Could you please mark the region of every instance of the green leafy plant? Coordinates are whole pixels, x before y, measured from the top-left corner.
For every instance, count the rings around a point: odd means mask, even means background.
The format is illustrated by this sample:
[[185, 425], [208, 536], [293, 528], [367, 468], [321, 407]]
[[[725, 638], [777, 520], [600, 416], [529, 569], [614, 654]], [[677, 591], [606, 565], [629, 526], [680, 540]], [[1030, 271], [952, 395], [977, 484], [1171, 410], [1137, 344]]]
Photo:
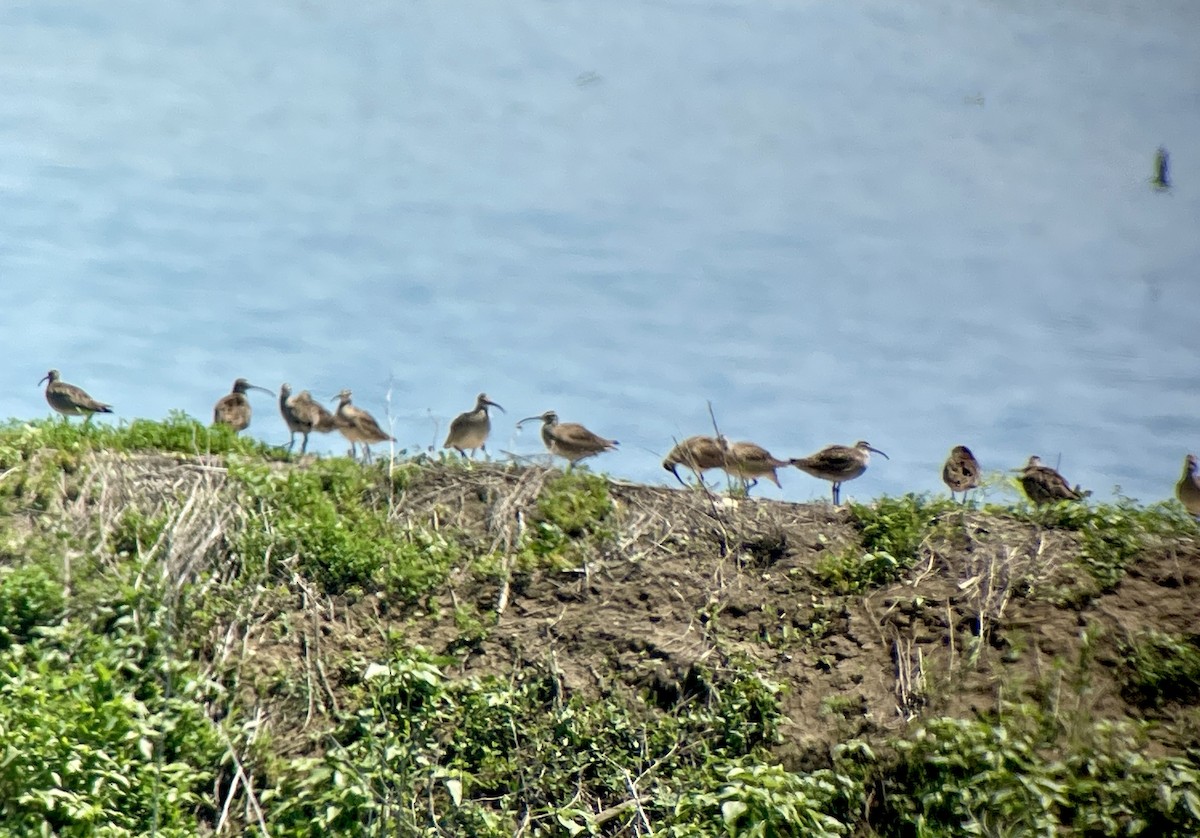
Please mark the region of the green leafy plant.
[[1130, 700], [1153, 705], [1160, 705], [1168, 701], [1194, 702], [1200, 695], [1200, 644], [1197, 637], [1146, 630], [1119, 642], [1118, 650], [1122, 664], [1118, 672], [1123, 693]]

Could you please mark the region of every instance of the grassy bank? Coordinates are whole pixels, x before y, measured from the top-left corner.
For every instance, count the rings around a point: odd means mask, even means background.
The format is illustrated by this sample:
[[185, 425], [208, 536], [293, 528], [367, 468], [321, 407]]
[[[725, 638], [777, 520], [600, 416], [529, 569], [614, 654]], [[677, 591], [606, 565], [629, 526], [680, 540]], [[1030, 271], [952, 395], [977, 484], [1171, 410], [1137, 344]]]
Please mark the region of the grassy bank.
[[0, 835], [649, 835], [674, 836], [1196, 835], [1200, 828], [1200, 531], [1177, 504], [970, 508], [915, 495], [844, 507], [721, 498], [690, 491], [616, 483], [588, 473], [422, 459], [365, 468], [341, 458], [299, 460], [177, 414], [166, 421], [83, 429], [58, 422], [7, 423], [0, 436]]

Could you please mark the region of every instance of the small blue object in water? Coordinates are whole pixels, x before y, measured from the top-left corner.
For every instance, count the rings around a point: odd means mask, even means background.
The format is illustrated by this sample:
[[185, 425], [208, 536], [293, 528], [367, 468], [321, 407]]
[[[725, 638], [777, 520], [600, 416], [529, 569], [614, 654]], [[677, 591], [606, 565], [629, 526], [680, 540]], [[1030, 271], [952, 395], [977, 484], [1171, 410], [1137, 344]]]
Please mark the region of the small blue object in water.
[[1165, 147], [1160, 146], [1157, 151], [1155, 161], [1155, 175], [1152, 182], [1156, 189], [1169, 189], [1171, 185], [1169, 179], [1169, 154]]

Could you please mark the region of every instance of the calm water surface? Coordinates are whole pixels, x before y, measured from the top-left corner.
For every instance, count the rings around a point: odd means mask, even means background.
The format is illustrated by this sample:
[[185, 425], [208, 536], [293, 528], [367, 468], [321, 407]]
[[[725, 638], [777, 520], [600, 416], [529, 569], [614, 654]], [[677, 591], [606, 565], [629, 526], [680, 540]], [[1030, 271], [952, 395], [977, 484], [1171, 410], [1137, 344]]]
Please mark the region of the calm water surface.
[[[708, 430], [708, 399], [726, 432], [791, 457], [864, 437], [891, 455], [846, 489], [854, 496], [941, 489], [940, 464], [953, 443], [970, 444], [987, 469], [1015, 467], [1035, 452], [1104, 498], [1115, 488], [1147, 501], [1168, 496], [1185, 452], [1200, 449], [1200, 339], [1196, 327], [1200, 234], [1200, 4], [1163, 0], [1150, 14], [1137, 2], [661, 2], [210, 2], [131, 0], [98, 6], [40, 1], [0, 6], [6, 48], [0, 52], [0, 282], [1, 416], [38, 417], [49, 412], [36, 382], [52, 365], [127, 416], [161, 417], [175, 407], [204, 418], [238, 375], [273, 389], [284, 381], [327, 397], [346, 385], [411, 448], [430, 445], [482, 388], [507, 407], [491, 447], [527, 454], [542, 450], [534, 427], [516, 433], [511, 421], [551, 408], [623, 443], [594, 466], [629, 479], [663, 481], [658, 460], [676, 437]], [[827, 485], [792, 470], [762, 494], [801, 500], [827, 496]], [[251, 434], [274, 443], [288, 438], [273, 401], [260, 393]], [[1157, 145], [1171, 149], [1175, 188], [1164, 195], [1148, 187]]]

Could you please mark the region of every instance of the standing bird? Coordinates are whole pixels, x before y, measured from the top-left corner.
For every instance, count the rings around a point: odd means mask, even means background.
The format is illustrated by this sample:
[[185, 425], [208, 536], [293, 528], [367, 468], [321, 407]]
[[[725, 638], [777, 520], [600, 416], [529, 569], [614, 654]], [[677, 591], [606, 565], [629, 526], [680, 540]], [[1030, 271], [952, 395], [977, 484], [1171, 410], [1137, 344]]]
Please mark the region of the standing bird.
[[473, 456], [475, 449], [482, 449], [486, 455], [485, 443], [490, 433], [491, 425], [488, 409], [489, 405], [505, 412], [501, 406], [488, 398], [485, 393], [478, 393], [474, 409], [457, 416], [451, 423], [443, 448], [453, 448], [466, 458], [466, 450], [471, 450]]
[[557, 414], [553, 411], [548, 411], [538, 416], [528, 417], [517, 422], [518, 428], [526, 422], [537, 420], [542, 421], [541, 435], [546, 448], [553, 454], [569, 460], [569, 468], [573, 467], [578, 461], [615, 448], [619, 443], [615, 440], [607, 439], [599, 436], [578, 423], [560, 423]]
[[1029, 499], [1036, 504], [1052, 503], [1063, 500], [1079, 501], [1090, 495], [1090, 491], [1083, 491], [1077, 486], [1072, 488], [1058, 471], [1042, 464], [1039, 457], [1035, 455], [1030, 457], [1025, 467], [1019, 472], [1022, 486]]
[[957, 492], [963, 492], [962, 502], [965, 504], [967, 494], [970, 489], [979, 487], [980, 469], [978, 462], [968, 447], [957, 444], [951, 451], [943, 467], [942, 474], [943, 481], [950, 488], [953, 501]]
[[279, 400], [280, 412], [291, 433], [288, 449], [289, 454], [294, 446], [295, 433], [303, 434], [301, 454], [305, 454], [309, 434], [314, 431], [326, 433], [334, 430], [337, 425], [337, 420], [333, 413], [312, 399], [310, 391], [304, 390], [293, 396], [289, 384], [285, 383], [281, 385]]
[[1152, 183], [1156, 189], [1165, 190], [1171, 187], [1169, 175], [1169, 154], [1165, 147], [1160, 146], [1156, 152], [1155, 161], [1155, 174], [1152, 179]]
[[748, 441], [740, 441], [727, 444], [724, 469], [728, 475], [739, 477], [746, 485], [747, 494], [757, 483], [759, 477], [766, 477], [778, 487], [782, 488], [776, 472], [778, 468], [789, 465], [790, 461], [777, 459], [763, 447]]
[[99, 402], [79, 387], [63, 382], [58, 369], [52, 369], [37, 383], [48, 382], [45, 391], [46, 400], [53, 409], [65, 417], [85, 415], [84, 424], [87, 424], [94, 413], [113, 413], [111, 405]]
[[1200, 518], [1200, 477], [1197, 473], [1199, 465], [1196, 456], [1190, 453], [1185, 457], [1183, 473], [1176, 486], [1176, 495], [1191, 515]]
[[852, 447], [837, 445], [831, 445], [810, 456], [791, 460], [791, 464], [812, 476], [831, 481], [832, 485], [832, 501], [835, 506], [839, 504], [841, 483], [860, 477], [865, 472], [870, 462], [870, 453], [878, 453], [886, 459], [890, 459], [885, 453], [860, 440]]
[[368, 464], [371, 460], [370, 444], [387, 441], [395, 442], [394, 437], [383, 431], [375, 419], [366, 411], [351, 404], [351, 390], [343, 389], [335, 398], [339, 400], [336, 416], [338, 420], [338, 429], [352, 444], [352, 457], [356, 456], [356, 443], [362, 443], [365, 451], [365, 459]]
[[663, 468], [673, 473], [682, 485], [687, 485], [677, 472], [677, 465], [684, 465], [695, 473], [699, 482], [703, 485], [703, 472], [715, 468], [725, 468], [727, 455], [726, 440], [722, 437], [713, 437], [702, 435], [697, 435], [686, 438], [674, 446], [662, 462]]
[[213, 419], [213, 425], [226, 425], [232, 428], [236, 433], [246, 429], [251, 423], [251, 406], [245, 394], [251, 389], [258, 390], [273, 395], [270, 390], [250, 384], [245, 378], [237, 378], [234, 383], [230, 393], [220, 398], [214, 406]]

